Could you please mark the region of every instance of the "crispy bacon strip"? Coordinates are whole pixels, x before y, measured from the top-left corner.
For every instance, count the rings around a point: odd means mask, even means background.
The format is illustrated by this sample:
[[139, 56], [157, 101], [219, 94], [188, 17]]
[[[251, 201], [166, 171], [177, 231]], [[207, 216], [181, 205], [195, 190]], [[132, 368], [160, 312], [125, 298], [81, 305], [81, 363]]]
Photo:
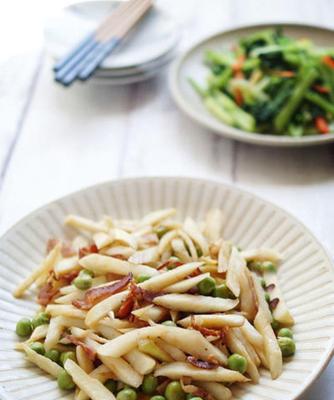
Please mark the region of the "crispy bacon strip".
[[218, 368], [218, 364], [206, 361], [200, 360], [192, 356], [188, 356], [187, 359], [188, 362], [198, 368], [205, 369], [214, 369]]
[[102, 287], [98, 287], [90, 289], [86, 292], [83, 300], [74, 300], [72, 303], [75, 307], [86, 310], [88, 310], [92, 307], [99, 302], [112, 295], [117, 293], [122, 290], [125, 289], [132, 279], [132, 275], [131, 273], [126, 276], [117, 282]]
[[78, 276], [79, 272], [78, 269], [77, 271], [73, 271], [71, 272], [60, 276], [59, 280], [62, 282], [63, 282], [68, 285], [69, 284], [71, 284], [74, 279]]
[[127, 318], [134, 309], [139, 308], [143, 305], [148, 303], [151, 304], [154, 298], [163, 294], [159, 292], [155, 292], [143, 289], [137, 285], [132, 281], [129, 288], [129, 293], [122, 303], [120, 308], [117, 313], [117, 317], [121, 319]]
[[202, 272], [199, 267], [195, 269], [188, 277], [188, 278], [195, 277], [201, 274]]
[[94, 253], [98, 253], [98, 249], [96, 245], [94, 244], [91, 245], [86, 247], [79, 248], [79, 258], [82, 258], [90, 254]]
[[64, 336], [69, 340], [69, 342], [77, 346], [81, 346], [83, 350], [84, 350], [90, 360], [95, 361], [96, 356], [96, 352], [91, 348], [79, 339], [72, 335], [68, 335]]
[[127, 296], [122, 303], [118, 311], [117, 312], [116, 316], [121, 319], [128, 317], [134, 308], [135, 304], [135, 300], [133, 297], [129, 296]]
[[271, 291], [275, 289], [275, 284], [271, 284], [267, 286], [266, 289], [267, 291]]
[[271, 300], [269, 304], [271, 310], [274, 310], [277, 306], [279, 302], [279, 298], [275, 298]]
[[53, 286], [53, 282], [51, 281], [45, 284], [40, 290], [38, 294], [37, 300], [40, 305], [44, 306], [48, 305], [59, 292], [59, 290]]

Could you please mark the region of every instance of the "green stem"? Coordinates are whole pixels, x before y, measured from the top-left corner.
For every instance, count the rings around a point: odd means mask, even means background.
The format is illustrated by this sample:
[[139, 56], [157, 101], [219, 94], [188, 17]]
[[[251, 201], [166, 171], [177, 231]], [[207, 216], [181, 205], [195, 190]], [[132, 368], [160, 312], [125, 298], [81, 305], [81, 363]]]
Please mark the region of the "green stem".
[[301, 79], [297, 84], [290, 98], [285, 105], [277, 115], [274, 120], [274, 125], [276, 133], [281, 133], [285, 129], [289, 122], [293, 113], [298, 107], [302, 101], [308, 88], [310, 87], [317, 76], [317, 71], [313, 67], [309, 68], [302, 69], [300, 73]]
[[321, 108], [327, 112], [331, 113], [334, 117], [334, 105], [324, 98], [318, 94], [311, 91], [309, 91], [305, 94], [305, 98], [311, 102], [317, 105]]

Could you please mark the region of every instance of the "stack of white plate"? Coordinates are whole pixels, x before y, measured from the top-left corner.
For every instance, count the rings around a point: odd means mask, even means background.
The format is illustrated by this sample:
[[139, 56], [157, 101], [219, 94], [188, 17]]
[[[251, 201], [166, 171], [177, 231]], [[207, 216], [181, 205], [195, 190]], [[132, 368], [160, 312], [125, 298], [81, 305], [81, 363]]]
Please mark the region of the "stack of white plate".
[[[112, 84], [127, 84], [145, 80], [152, 77], [158, 73], [171, 61], [175, 54], [177, 45], [180, 39], [180, 31], [175, 22], [161, 9], [155, 6], [149, 12], [133, 30], [123, 42], [102, 64], [91, 79], [96, 82]], [[72, 5], [64, 9], [57, 15], [47, 21], [45, 32], [46, 48], [54, 59], [58, 59], [68, 52], [86, 35], [93, 30], [104, 17], [110, 14], [119, 3], [118, 1], [90, 1]]]

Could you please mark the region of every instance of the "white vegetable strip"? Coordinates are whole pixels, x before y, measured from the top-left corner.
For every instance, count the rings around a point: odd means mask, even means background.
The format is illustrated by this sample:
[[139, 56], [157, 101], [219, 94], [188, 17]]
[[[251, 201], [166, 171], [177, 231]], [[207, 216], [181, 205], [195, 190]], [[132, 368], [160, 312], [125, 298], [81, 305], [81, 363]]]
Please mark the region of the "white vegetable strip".
[[228, 348], [230, 349], [232, 353], [236, 353], [241, 355], [246, 358], [247, 362], [247, 370], [246, 370], [250, 377], [252, 378], [253, 382], [258, 383], [259, 379], [259, 373], [255, 364], [242, 343], [237, 337], [235, 334], [233, 329], [227, 331], [226, 335]]
[[[106, 366], [102, 364], [91, 372], [89, 376], [98, 380], [102, 383], [111, 378], [115, 378], [112, 373]], [[82, 390], [78, 390], [78, 391], [75, 395], [75, 400], [89, 400], [89, 398], [87, 394], [83, 391]]]
[[264, 248], [258, 248], [260, 249], [255, 249], [245, 250], [241, 252], [242, 256], [248, 261], [257, 261], [261, 262], [266, 261], [270, 261], [276, 264], [277, 263], [282, 259], [281, 255], [276, 251], [272, 249]]
[[208, 238], [209, 242], [215, 242], [219, 239], [221, 238], [223, 219], [223, 215], [221, 210], [219, 209], [213, 209], [208, 212], [206, 216], [205, 223], [204, 235]]
[[100, 355], [98, 356], [104, 364], [113, 372], [118, 380], [136, 388], [140, 386], [143, 380], [143, 376], [133, 369], [131, 365], [122, 358], [116, 358]]
[[68, 359], [65, 363], [64, 368], [71, 376], [76, 385], [82, 390], [93, 400], [116, 400], [115, 396], [97, 379], [90, 376], [72, 360]]
[[217, 298], [206, 296], [195, 295], [185, 294], [166, 294], [166, 295], [155, 297], [153, 301], [156, 304], [167, 308], [173, 310], [186, 312], [190, 312], [195, 309], [198, 312], [206, 313], [221, 312], [230, 310], [236, 307], [239, 303], [238, 299], [229, 299]]
[[167, 208], [169, 209], [164, 209], [155, 211], [150, 213], [143, 217], [140, 223], [141, 226], [150, 225], [155, 225], [166, 219], [171, 217], [175, 215], [176, 213], [176, 209], [174, 208]]
[[172, 379], [179, 379], [185, 376], [190, 377], [196, 380], [202, 381], [221, 382], [246, 382], [249, 380], [238, 372], [226, 369], [222, 367], [216, 368], [218, 369], [208, 370], [197, 368], [189, 364], [181, 362], [173, 362], [175, 363], [170, 363], [157, 368], [154, 374], [156, 376], [164, 376], [168, 377]]
[[127, 353], [137, 346], [138, 341], [142, 339], [154, 339], [158, 337], [163, 339], [169, 343], [172, 344], [183, 351], [203, 359], [207, 359], [213, 355], [219, 362], [224, 363], [226, 362], [226, 356], [218, 349], [212, 345], [197, 331], [173, 327], [168, 327], [161, 325], [154, 325], [156, 326], [142, 328], [131, 331], [110, 341], [98, 349], [98, 354], [101, 356], [113, 357], [114, 358], [120, 357]]
[[34, 270], [14, 291], [13, 295], [18, 298], [22, 296], [25, 292], [34, 282], [38, 278], [42, 275], [47, 274], [51, 270], [52, 270], [54, 266], [58, 261], [60, 257], [61, 245], [59, 242], [49, 253], [46, 258], [42, 261], [41, 265]]
[[253, 273], [250, 275], [252, 276], [253, 286], [254, 287], [259, 311], [261, 310], [261, 312], [270, 324], [271, 323], [273, 319], [269, 306], [265, 298], [265, 293], [263, 289], [257, 276]]
[[46, 308], [46, 312], [52, 316], [62, 316], [83, 319], [86, 317], [86, 312], [83, 311], [71, 305], [65, 305], [59, 304], [61, 305], [53, 304], [49, 304]]
[[220, 274], [227, 271], [230, 257], [232, 248], [232, 246], [231, 242], [227, 241], [223, 241], [219, 249], [218, 258], [218, 263], [217, 270]]
[[199, 387], [205, 390], [215, 398], [215, 400], [229, 400], [232, 398], [232, 394], [230, 390], [227, 387], [220, 383], [213, 382], [195, 381], [194, 384]]
[[231, 251], [230, 259], [229, 259], [226, 277], [226, 284], [228, 287], [236, 297], [239, 297], [240, 293], [240, 286], [238, 276], [238, 271], [240, 262], [242, 262], [239, 252], [236, 247], [233, 247]]
[[136, 265], [123, 260], [99, 254], [90, 254], [78, 260], [81, 266], [90, 270], [97, 274], [103, 275], [111, 272], [117, 274], [122, 275], [126, 275], [131, 272], [135, 276], [144, 275], [153, 276], [159, 274], [155, 269], [148, 266], [142, 265]]
[[22, 347], [26, 354], [27, 358], [41, 369], [51, 375], [57, 378], [58, 374], [62, 371], [62, 368], [56, 363], [32, 350], [28, 345], [22, 343]]
[[86, 231], [91, 233], [100, 232], [106, 232], [107, 229], [105, 225], [102, 223], [95, 222], [87, 218], [86, 218], [79, 216], [72, 215], [68, 215], [65, 219], [64, 223], [67, 225], [77, 229], [80, 230]]
[[191, 238], [200, 248], [204, 256], [208, 255], [209, 251], [208, 244], [206, 239], [203, 235], [201, 231], [199, 230], [198, 226], [195, 222], [195, 221], [190, 218], [186, 218], [183, 228], [184, 230]]
[[264, 341], [264, 345], [265, 355], [268, 363], [272, 378], [275, 379], [279, 377], [282, 372], [282, 354], [275, 335], [273, 330], [266, 316], [260, 308], [255, 319], [254, 324], [257, 330], [262, 334]]
[[276, 273], [270, 272], [264, 272], [264, 279], [266, 283], [266, 286], [272, 285], [274, 287], [268, 292], [272, 300], [278, 297], [279, 301], [273, 312], [273, 318], [277, 321], [283, 325], [290, 326], [294, 324], [294, 320], [290, 312], [287, 307], [283, 297], [280, 289], [279, 284]]
[[[203, 326], [209, 328], [222, 328], [226, 326], [235, 327], [239, 327], [243, 325], [247, 321], [244, 317], [240, 315], [230, 314], [205, 314], [203, 315], [195, 315], [191, 317], [190, 316], [178, 321], [178, 325], [179, 324], [184, 327], [190, 327], [193, 321], [196, 325]], [[263, 338], [259, 335], [261, 339]]]
[[186, 263], [191, 261], [191, 258], [185, 246], [184, 241], [180, 238], [176, 238], [171, 241], [171, 246], [176, 257], [178, 257], [181, 261]]
[[243, 324], [240, 328], [243, 334], [248, 341], [254, 346], [258, 349], [262, 349], [263, 347], [263, 338], [261, 335], [247, 319], [245, 319]]
[[187, 292], [194, 287], [200, 282], [204, 279], [210, 276], [210, 274], [209, 273], [205, 273], [197, 276], [180, 281], [169, 286], [164, 289], [164, 292], [169, 293], [185, 293]]
[[45, 339], [44, 346], [46, 350], [47, 351], [54, 347], [58, 342], [59, 341], [64, 328], [64, 327], [61, 322], [63, 317], [59, 316], [57, 317], [51, 318], [50, 321], [47, 334]]

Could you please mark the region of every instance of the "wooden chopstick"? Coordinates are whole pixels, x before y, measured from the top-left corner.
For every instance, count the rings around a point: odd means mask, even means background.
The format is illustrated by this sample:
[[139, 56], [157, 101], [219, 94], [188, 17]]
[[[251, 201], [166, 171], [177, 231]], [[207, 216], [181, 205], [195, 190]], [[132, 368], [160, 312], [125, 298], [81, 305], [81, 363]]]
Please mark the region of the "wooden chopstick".
[[130, 0], [117, 7], [113, 13], [104, 19], [104, 20], [98, 27], [95, 32], [91, 33], [68, 54], [55, 64], [54, 69], [56, 73], [55, 78], [57, 81], [62, 82], [62, 79], [76, 67], [79, 63], [99, 46], [99, 35], [104, 36], [124, 18], [141, 0]]
[[101, 63], [119, 43], [121, 41], [134, 25], [134, 24], [142, 18], [152, 5], [152, 0], [143, 0], [139, 7], [136, 8], [131, 14], [126, 17], [122, 23], [116, 26], [116, 28], [106, 33], [106, 36], [101, 38], [105, 44], [104, 46], [99, 49], [91, 60], [87, 60], [86, 66], [81, 70], [77, 77], [81, 80], [87, 80]]

